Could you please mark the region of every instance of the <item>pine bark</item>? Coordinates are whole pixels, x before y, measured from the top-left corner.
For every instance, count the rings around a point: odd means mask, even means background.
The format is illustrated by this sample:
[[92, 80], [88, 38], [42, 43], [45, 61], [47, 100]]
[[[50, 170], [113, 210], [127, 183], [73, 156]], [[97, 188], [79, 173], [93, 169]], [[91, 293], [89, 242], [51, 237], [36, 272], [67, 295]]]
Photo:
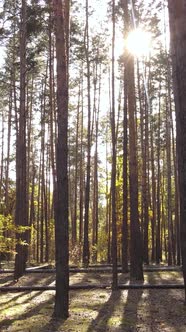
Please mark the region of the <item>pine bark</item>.
[[181, 244], [182, 259], [183, 269], [183, 274], [185, 286], [185, 295], [186, 293], [186, 147], [186, 92], [186, 37], [186, 0], [168, 0], [169, 10], [169, 17], [170, 27], [171, 41], [172, 55], [173, 73], [174, 89], [176, 112], [177, 143], [178, 169], [178, 177], [180, 200], [180, 222]]
[[[22, 226], [28, 226], [28, 215], [27, 192], [27, 177], [26, 148], [26, 104], [25, 100], [26, 92], [26, 27], [26, 8], [27, 4], [25, 0], [22, 0], [21, 16], [20, 39], [20, 99], [19, 120], [19, 124], [17, 136], [16, 149], [16, 204], [15, 219], [15, 223], [17, 227]], [[27, 246], [20, 243], [20, 240], [27, 242], [27, 230], [20, 234], [18, 232], [16, 236], [17, 241], [16, 250], [15, 264], [14, 279], [16, 280], [20, 278], [24, 273], [26, 267], [27, 253]]]
[[113, 0], [112, 5], [112, 19], [113, 23], [112, 44], [112, 78], [111, 76], [112, 82], [112, 95], [111, 116], [111, 122], [112, 144], [112, 163], [111, 184], [111, 196], [112, 216], [112, 242], [111, 246], [112, 266], [112, 273], [113, 277], [112, 284], [112, 289], [116, 289], [118, 285], [117, 266], [117, 234], [116, 213], [116, 136], [115, 115], [115, 0]]
[[[122, 272], [126, 273], [127, 271], [128, 273], [128, 245], [129, 247], [128, 238], [128, 232], [129, 234], [128, 225], [128, 133], [127, 135], [128, 127], [128, 118], [127, 120], [128, 113], [128, 109], [127, 88], [127, 74], [126, 65], [124, 68], [124, 100], [123, 121], [123, 212], [122, 233]], [[124, 32], [124, 38], [127, 38], [127, 27], [126, 25]], [[128, 59], [124, 59], [125, 62]], [[125, 24], [127, 23], [126, 21]]]
[[87, 109], [88, 113], [87, 134], [87, 156], [86, 175], [85, 196], [85, 205], [84, 226], [84, 231], [83, 252], [83, 264], [86, 266], [90, 265], [89, 264], [90, 257], [89, 238], [89, 217], [90, 195], [90, 187], [91, 165], [91, 98], [90, 94], [91, 92], [90, 71], [89, 47], [89, 2], [90, 1], [86, 0], [86, 21], [85, 42], [85, 53], [87, 68]]
[[[142, 239], [139, 222], [138, 201], [138, 166], [137, 157], [136, 134], [136, 126], [135, 122], [136, 104], [135, 86], [134, 69], [134, 59], [133, 55], [126, 50], [127, 55], [125, 64], [127, 79], [127, 93], [128, 101], [129, 123], [129, 178], [130, 200], [130, 265], [130, 275], [131, 279], [143, 280], [143, 252]], [[126, 25], [129, 30], [129, 22], [128, 1], [126, 0], [123, 3], [124, 13], [124, 17]]]
[[56, 288], [55, 301], [54, 316], [58, 318], [67, 318], [69, 314], [69, 245], [68, 222], [68, 165], [67, 167], [68, 159], [68, 146], [67, 142], [68, 132], [68, 47], [67, 49], [68, 41], [68, 37], [66, 24], [69, 22], [69, 12], [65, 2], [60, 0], [55, 0], [53, 4], [54, 8], [55, 31], [56, 41], [57, 76], [57, 128], [58, 130], [57, 134], [56, 153], [56, 173], [57, 177], [56, 196], [54, 208], [55, 222], [55, 245], [56, 253], [55, 251], [56, 263]]

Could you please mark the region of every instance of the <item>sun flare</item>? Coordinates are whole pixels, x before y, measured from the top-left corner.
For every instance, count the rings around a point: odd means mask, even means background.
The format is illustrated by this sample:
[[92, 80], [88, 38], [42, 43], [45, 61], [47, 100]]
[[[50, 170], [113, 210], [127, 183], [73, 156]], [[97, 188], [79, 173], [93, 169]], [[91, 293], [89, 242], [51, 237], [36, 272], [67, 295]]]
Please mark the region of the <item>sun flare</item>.
[[129, 33], [126, 43], [128, 51], [134, 55], [138, 57], [142, 56], [146, 56], [149, 54], [151, 46], [151, 37], [150, 33], [143, 30], [139, 28], [137, 28]]

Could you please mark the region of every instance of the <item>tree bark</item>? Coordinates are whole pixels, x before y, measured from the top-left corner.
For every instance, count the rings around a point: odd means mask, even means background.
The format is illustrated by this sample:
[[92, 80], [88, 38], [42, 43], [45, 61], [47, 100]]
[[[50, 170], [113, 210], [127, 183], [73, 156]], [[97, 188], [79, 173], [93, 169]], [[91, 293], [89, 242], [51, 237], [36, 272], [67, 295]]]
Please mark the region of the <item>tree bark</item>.
[[86, 28], [85, 35], [85, 52], [87, 68], [87, 101], [88, 113], [87, 134], [87, 156], [86, 175], [85, 196], [85, 205], [84, 226], [84, 231], [83, 252], [83, 264], [86, 266], [90, 265], [89, 264], [90, 257], [89, 240], [89, 216], [90, 194], [90, 187], [91, 165], [91, 99], [90, 92], [91, 94], [90, 73], [90, 69], [89, 48], [89, 2], [90, 1], [86, 0], [86, 25], [85, 30]]
[[180, 221], [181, 243], [182, 258], [183, 270], [183, 274], [185, 286], [185, 296], [186, 294], [186, 92], [186, 37], [186, 0], [180, 0], [175, 1], [171, 0], [168, 0], [169, 10], [169, 17], [171, 40], [172, 55], [173, 73], [174, 89], [176, 112], [177, 143], [178, 169], [178, 176], [180, 199]]
[[[134, 71], [134, 57], [126, 49], [126, 59], [125, 64], [127, 79], [127, 93], [128, 101], [129, 123], [129, 176], [130, 198], [130, 236], [131, 240], [130, 245], [130, 275], [131, 279], [143, 280], [143, 256], [142, 239], [139, 222], [138, 203], [138, 166], [137, 157], [136, 134], [135, 116], [136, 106], [135, 84]], [[126, 26], [129, 30], [129, 23], [128, 0], [123, 1], [124, 14], [124, 18], [126, 23]]]
[[111, 184], [111, 196], [112, 216], [112, 244], [111, 248], [112, 258], [112, 272], [113, 276], [112, 285], [112, 289], [116, 289], [118, 285], [117, 266], [117, 234], [116, 213], [116, 136], [115, 115], [115, 0], [113, 0], [112, 5], [112, 19], [113, 23], [112, 42], [112, 74], [111, 78], [112, 82], [111, 87], [112, 85], [112, 95], [111, 116], [111, 122], [112, 144], [112, 163]]
[[[26, 8], [27, 4], [25, 0], [22, 0], [21, 18], [20, 37], [20, 100], [19, 121], [19, 125], [17, 137], [16, 148], [16, 201], [15, 222], [16, 226], [28, 226], [28, 215], [27, 192], [27, 177], [26, 148], [26, 104], [25, 100], [26, 92], [26, 31]], [[15, 268], [14, 277], [15, 280], [19, 279], [24, 273], [26, 266], [27, 254], [28, 250], [26, 245], [22, 245], [19, 240], [27, 242], [27, 230], [20, 234], [16, 233], [16, 238], [18, 242], [16, 246]]]
[[68, 219], [68, 165], [67, 167], [68, 159], [68, 146], [67, 142], [68, 132], [68, 51], [67, 46], [68, 37], [66, 24], [69, 22], [69, 12], [66, 6], [66, 2], [60, 0], [56, 0], [53, 2], [55, 26], [56, 46], [57, 72], [57, 125], [58, 127], [56, 149], [56, 173], [57, 177], [56, 196], [54, 208], [55, 222], [55, 245], [56, 253], [55, 251], [56, 259], [56, 288], [55, 301], [54, 316], [58, 318], [67, 318], [69, 314], [69, 248]]

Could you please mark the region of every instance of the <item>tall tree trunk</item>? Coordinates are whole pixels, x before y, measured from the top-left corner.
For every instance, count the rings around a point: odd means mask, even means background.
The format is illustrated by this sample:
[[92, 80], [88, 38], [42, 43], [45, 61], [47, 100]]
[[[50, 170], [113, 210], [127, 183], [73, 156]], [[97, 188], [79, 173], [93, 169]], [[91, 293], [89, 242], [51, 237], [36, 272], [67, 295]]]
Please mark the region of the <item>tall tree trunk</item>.
[[185, 40], [186, 32], [186, 5], [185, 0], [168, 0], [169, 8], [169, 15], [170, 27], [171, 39], [172, 55], [173, 71], [174, 91], [175, 95], [176, 115], [177, 139], [178, 168], [180, 200], [180, 222], [181, 242], [182, 260], [183, 268], [183, 272], [185, 287], [185, 296], [186, 294], [186, 198], [186, 130], [186, 92], [185, 94], [186, 86], [186, 38]]
[[84, 226], [84, 231], [83, 252], [83, 264], [86, 266], [90, 265], [89, 264], [90, 255], [89, 242], [89, 216], [90, 194], [90, 189], [91, 161], [91, 98], [90, 94], [91, 90], [90, 77], [90, 69], [89, 48], [89, 2], [90, 1], [86, 0], [86, 21], [85, 42], [85, 52], [87, 68], [87, 91], [88, 113], [87, 134], [87, 159], [86, 176], [85, 197], [85, 205]]
[[2, 112], [1, 125], [1, 159], [0, 176], [0, 198], [1, 202], [2, 200], [3, 190], [2, 192], [4, 177], [4, 135], [5, 129], [4, 125], [5, 119], [4, 112]]
[[[26, 91], [26, 20], [27, 22], [26, 13], [26, 8], [27, 4], [25, 0], [22, 0], [21, 18], [20, 37], [20, 100], [19, 121], [19, 125], [16, 146], [16, 204], [15, 219], [15, 223], [17, 227], [22, 226], [28, 226], [28, 215], [27, 192], [27, 177], [26, 170], [27, 172], [26, 155], [26, 105], [25, 101]], [[27, 241], [27, 231], [25, 231], [21, 234], [17, 233], [16, 238], [18, 242], [16, 246], [15, 268], [14, 275], [14, 279], [16, 280], [23, 275], [26, 267], [27, 253], [27, 246], [19, 244], [19, 238], [23, 241]]]
[[74, 212], [72, 216], [72, 246], [74, 246], [76, 244], [77, 240], [77, 208], [78, 190], [78, 166], [79, 166], [78, 162], [79, 144], [80, 117], [80, 107], [81, 89], [81, 84], [79, 81], [78, 103], [77, 106], [77, 111], [76, 128], [76, 132], [75, 151], [75, 171], [74, 178], [75, 176], [74, 183]]
[[10, 145], [11, 141], [12, 123], [12, 116], [13, 98], [13, 92], [12, 88], [11, 88], [9, 100], [9, 105], [8, 122], [8, 134], [7, 151], [7, 156], [5, 179], [5, 204], [6, 214], [10, 213], [9, 208], [9, 180], [10, 162]]
[[173, 250], [172, 235], [171, 237], [172, 231], [172, 205], [171, 200], [172, 202], [172, 198], [171, 187], [172, 189], [171, 180], [171, 134], [170, 113], [169, 106], [167, 98], [166, 99], [166, 140], [167, 168], [167, 211], [168, 231], [168, 265], [172, 265], [173, 259], [172, 261]]
[[115, 117], [115, 0], [113, 0], [112, 3], [112, 18], [113, 24], [112, 45], [112, 77], [111, 75], [112, 83], [112, 96], [111, 117], [111, 122], [112, 144], [112, 164], [111, 183], [112, 215], [112, 245], [111, 249], [112, 257], [112, 272], [113, 276], [112, 285], [112, 289], [116, 289], [118, 285], [117, 266], [117, 235], [116, 214], [116, 138]]
[[158, 133], [157, 152], [157, 190], [156, 194], [157, 200], [157, 212], [156, 231], [156, 263], [159, 264], [161, 260], [161, 217], [161, 212], [160, 193], [161, 180], [160, 167], [160, 150], [161, 152], [160, 145], [160, 135], [161, 115], [161, 84], [160, 82], [159, 93], [159, 102], [158, 121]]
[[178, 178], [177, 159], [175, 145], [175, 137], [173, 124], [172, 111], [171, 114], [171, 120], [172, 138], [172, 151], [173, 157], [174, 173], [174, 177], [175, 195], [174, 193], [175, 201], [175, 224], [176, 242], [176, 264], [179, 265], [181, 264], [181, 257], [180, 238], [180, 223], [179, 204], [179, 199], [178, 182]]
[[[130, 196], [130, 236], [131, 240], [130, 247], [130, 275], [131, 279], [143, 280], [143, 252], [142, 239], [139, 222], [138, 203], [138, 166], [137, 157], [136, 134], [135, 116], [136, 104], [135, 86], [134, 69], [134, 59], [133, 55], [126, 50], [127, 56], [125, 66], [126, 66], [128, 107], [129, 117], [129, 174]], [[128, 2], [127, 0], [123, 0], [124, 15], [124, 19], [126, 23], [126, 26], [129, 30], [129, 21]]]
[[[83, 93], [83, 78], [82, 76], [82, 80], [81, 99], [81, 104], [82, 104], [81, 108], [80, 127], [81, 128], [80, 131], [80, 176], [79, 195], [79, 237], [79, 244], [81, 245], [83, 241], [83, 220], [84, 194], [84, 164], [83, 159], [84, 161], [83, 154], [83, 124], [84, 112]], [[83, 71], [83, 68], [82, 69]]]
[[[122, 233], [122, 272], [128, 272], [128, 133], [127, 135], [128, 123], [127, 117], [128, 111], [127, 89], [127, 74], [126, 65], [124, 68], [124, 109], [123, 114], [124, 112], [123, 119], [123, 212]], [[124, 31], [124, 38], [127, 38], [127, 25]], [[127, 59], [123, 60], [126, 62]], [[126, 21], [125, 24], [127, 23]]]
[[[152, 211], [151, 226], [152, 248], [151, 259], [153, 263], [155, 260], [156, 255], [155, 254], [155, 233], [156, 215], [156, 187], [155, 174], [155, 170], [154, 151], [154, 146], [153, 133], [154, 131], [152, 117], [152, 110], [151, 112], [150, 131], [150, 137], [151, 151], [150, 155], [151, 161], [151, 170], [152, 174], [151, 178], [152, 194]], [[150, 106], [151, 108], [153, 107], [151, 106]]]
[[[93, 257], [93, 261], [96, 262], [97, 260], [97, 255], [98, 235], [98, 224], [99, 220], [98, 207], [99, 200], [98, 195], [98, 136], [99, 122], [100, 104], [101, 84], [101, 64], [100, 67], [100, 71], [99, 76], [98, 78], [97, 69], [97, 63], [96, 66], [96, 70], [94, 82], [94, 103], [95, 123], [95, 143], [94, 164], [94, 178], [93, 199], [93, 226], [92, 239], [92, 243], [94, 250]], [[98, 99], [97, 101], [96, 95], [97, 85], [97, 81], [98, 83]], [[96, 100], [97, 102], [97, 108], [96, 105]]]
[[69, 248], [68, 219], [68, 165], [67, 167], [68, 159], [68, 146], [67, 142], [68, 132], [68, 46], [68, 30], [67, 26], [69, 19], [68, 1], [66, 2], [60, 0], [56, 0], [53, 2], [54, 10], [56, 45], [57, 73], [57, 123], [58, 127], [56, 149], [56, 176], [57, 174], [56, 198], [54, 207], [55, 213], [55, 247], [56, 251], [55, 255], [56, 259], [56, 288], [55, 301], [54, 316], [58, 318], [67, 318], [69, 314]]

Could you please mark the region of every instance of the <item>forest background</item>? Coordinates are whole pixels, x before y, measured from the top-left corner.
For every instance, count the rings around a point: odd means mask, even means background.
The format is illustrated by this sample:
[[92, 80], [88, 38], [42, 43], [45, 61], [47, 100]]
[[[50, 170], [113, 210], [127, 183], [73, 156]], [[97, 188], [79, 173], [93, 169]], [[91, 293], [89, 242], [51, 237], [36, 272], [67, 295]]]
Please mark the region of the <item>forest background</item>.
[[[143, 244], [139, 259], [143, 256], [143, 263], [163, 262], [180, 265], [180, 238], [179, 203], [176, 154], [175, 108], [173, 99], [167, 1], [135, 1], [134, 7], [129, 5], [130, 26], [140, 28], [150, 33], [151, 41], [147, 52], [140, 52], [147, 46], [141, 44], [131, 57], [133, 61], [129, 77], [125, 73], [126, 48], [123, 2], [116, 2], [114, 27], [115, 32], [113, 45], [113, 20], [111, 4], [107, 1], [90, 3], [77, 1], [71, 2], [69, 57], [69, 96], [68, 147], [70, 259], [72, 264], [103, 262], [112, 263], [111, 247], [114, 231], [117, 244], [117, 258], [126, 272], [128, 268], [129, 247], [140, 239]], [[0, 106], [0, 239], [1, 259], [11, 259], [17, 250], [16, 245], [25, 248], [27, 260], [31, 263], [53, 262], [55, 257], [54, 232], [54, 192], [56, 180], [56, 158], [57, 120], [55, 40], [53, 17], [49, 2], [29, 1], [26, 5], [27, 20], [25, 45], [19, 43], [23, 25], [23, 14], [20, 1], [1, 1], [0, 24], [1, 52], [0, 91], [1, 95]], [[18, 136], [20, 132], [22, 114], [25, 121], [25, 134], [26, 182], [21, 196], [25, 199], [27, 214], [22, 223], [14, 223], [18, 175], [22, 164], [16, 165]], [[20, 81], [21, 69], [25, 80], [24, 96], [21, 97]], [[137, 211], [138, 230], [133, 222], [133, 211]], [[24, 98], [25, 105], [24, 112], [21, 114], [21, 102]], [[115, 176], [115, 192], [113, 196], [112, 176]], [[135, 197], [131, 189], [131, 184], [135, 184]], [[113, 81], [115, 94], [113, 107]], [[131, 120], [131, 108], [133, 112], [133, 124]], [[126, 92], [127, 84], [131, 89]], [[21, 49], [24, 53], [21, 59]]]

